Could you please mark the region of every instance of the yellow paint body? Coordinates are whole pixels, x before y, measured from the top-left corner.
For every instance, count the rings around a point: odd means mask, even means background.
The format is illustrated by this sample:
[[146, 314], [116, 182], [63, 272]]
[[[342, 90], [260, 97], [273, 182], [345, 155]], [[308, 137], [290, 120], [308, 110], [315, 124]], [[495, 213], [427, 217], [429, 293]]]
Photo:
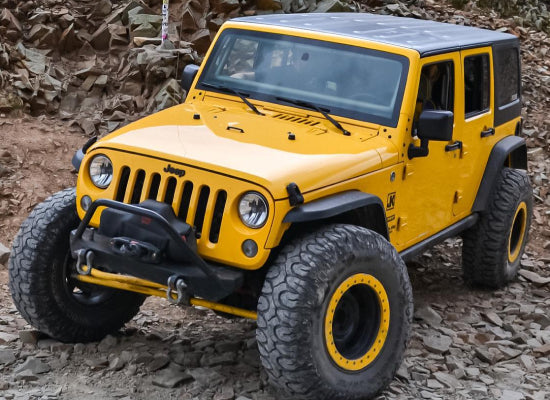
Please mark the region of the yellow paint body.
[[[140, 201], [144, 200], [153, 172], [160, 175], [160, 186], [156, 199], [162, 201], [172, 174], [163, 171], [167, 164], [185, 170], [185, 176], [176, 178], [173, 208], [177, 214], [186, 181], [193, 182], [195, 189], [207, 185], [211, 194], [226, 190], [227, 198], [218, 241], [212, 244], [208, 234], [215, 195], [210, 196], [206, 210], [203, 232], [198, 242], [198, 252], [205, 259], [248, 270], [255, 270], [264, 266], [272, 249], [278, 246], [289, 225], [282, 220], [291, 209], [286, 188], [290, 182], [297, 183], [307, 202], [349, 190], [357, 190], [378, 196], [388, 206], [386, 210], [390, 242], [401, 252], [469, 215], [491, 150], [496, 142], [514, 133], [519, 117], [495, 128], [495, 135], [480, 139], [479, 131], [493, 126], [494, 99], [491, 95], [489, 112], [465, 120], [464, 109], [463, 58], [475, 54], [488, 54], [492, 67], [492, 54], [490, 46], [422, 58], [415, 50], [363, 40], [304, 30], [228, 21], [217, 35], [229, 28], [280, 33], [367, 48], [405, 56], [410, 62], [397, 126], [389, 127], [343, 117], [334, 117], [353, 134], [345, 136], [318, 112], [257, 100], [252, 101], [265, 115], [257, 115], [236, 96], [194, 88], [205, 64], [204, 62], [184, 103], [130, 124], [99, 141], [89, 149], [82, 163], [77, 185], [78, 213], [81, 219], [85, 213], [79, 202], [84, 194], [95, 200], [101, 198], [116, 199], [122, 168], [130, 167], [128, 188], [132, 188], [139, 170], [147, 173]], [[422, 65], [445, 60], [454, 62], [454, 129], [452, 142], [429, 141], [429, 157], [408, 159], [406, 150], [411, 143], [420, 143], [411, 136]], [[238, 202], [246, 191], [260, 192], [269, 204], [269, 218], [261, 229], [252, 229], [245, 226], [238, 217]], [[91, 158], [98, 154], [105, 154], [113, 161], [114, 179], [107, 189], [99, 189], [92, 184], [87, 171]], [[243, 255], [242, 244], [248, 238], [258, 243], [258, 253], [252, 258]], [[194, 190], [190, 203], [187, 222], [192, 224], [198, 201], [198, 190]], [[463, 150], [448, 152], [444, 147], [457, 139], [463, 142]], [[287, 115], [318, 123], [306, 124], [289, 120]], [[98, 227], [100, 212], [96, 214], [90, 225]], [[129, 202], [131, 191], [127, 190], [122, 201]], [[288, 140], [288, 131], [295, 134], [296, 140]], [[495, 80], [491, 69], [491, 89]]]

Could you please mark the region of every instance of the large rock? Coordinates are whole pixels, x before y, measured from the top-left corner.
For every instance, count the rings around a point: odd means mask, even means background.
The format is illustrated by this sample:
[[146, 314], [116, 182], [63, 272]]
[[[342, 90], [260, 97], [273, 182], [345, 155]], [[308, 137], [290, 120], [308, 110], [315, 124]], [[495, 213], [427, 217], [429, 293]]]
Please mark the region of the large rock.
[[[0, 112], [5, 113], [9, 113], [15, 110], [21, 109], [24, 105], [23, 100], [19, 97], [12, 93], [10, 93], [4, 96], [0, 95]], [[9, 255], [9, 250], [7, 254], [5, 249], [3, 253], [0, 246], [0, 264], [5, 264]], [[2, 261], [2, 257], [6, 259], [3, 263]]]
[[0, 25], [9, 28], [14, 29], [20, 32], [22, 31], [22, 27], [20, 22], [19, 21], [7, 8], [3, 8], [1, 13], [0, 14]]
[[339, 0], [323, 0], [316, 4], [315, 12], [321, 13], [332, 12], [351, 12], [355, 10], [348, 4]]
[[183, 91], [178, 81], [174, 79], [170, 79], [162, 86], [158, 92], [153, 98], [149, 105], [149, 109], [156, 111], [159, 111], [181, 103], [183, 95]]
[[9, 349], [0, 349], [0, 367], [13, 363], [16, 359], [15, 355], [13, 351]]
[[59, 48], [61, 52], [71, 52], [81, 47], [83, 42], [77, 37], [75, 29], [74, 22], [62, 32], [59, 42]]
[[111, 36], [108, 25], [103, 23], [94, 33], [91, 38], [90, 42], [93, 47], [98, 50], [106, 50], [109, 48]]
[[218, 14], [227, 14], [234, 10], [238, 9], [240, 7], [240, 3], [239, 0], [211, 0], [211, 2], [210, 2], [213, 7], [213, 11]]
[[542, 286], [547, 285], [550, 281], [550, 277], [546, 278], [541, 276], [535, 272], [523, 269], [522, 268], [519, 272], [520, 275], [524, 278], [538, 286]]
[[15, 342], [19, 337], [18, 336], [11, 333], [4, 332], [0, 332], [0, 344], [7, 343]]
[[107, 16], [111, 13], [112, 9], [112, 4], [110, 0], [99, 0], [96, 4], [96, 5], [93, 11], [93, 15], [99, 17], [103, 17]]
[[448, 351], [452, 343], [452, 339], [446, 335], [436, 336], [434, 335], [424, 336], [423, 340], [424, 346], [431, 352], [439, 354], [442, 354]]
[[146, 37], [153, 38], [158, 36], [160, 31], [160, 28], [156, 27], [151, 24], [147, 22], [141, 24], [134, 29], [131, 30], [131, 38], [138, 37]]
[[48, 372], [51, 370], [50, 366], [39, 359], [34, 357], [28, 357], [26, 361], [22, 364], [15, 368], [14, 371], [16, 374], [20, 372], [28, 370], [35, 374], [40, 374]]
[[2, 12], [0, 14], [0, 26], [4, 27], [5, 32], [4, 34], [7, 39], [12, 42], [18, 41], [21, 37], [22, 33], [22, 27], [19, 21], [7, 8], [3, 8]]
[[49, 26], [42, 24], [37, 24], [32, 27], [28, 35], [28, 40], [33, 41], [37, 47], [42, 48], [51, 48], [56, 46], [59, 42], [59, 38], [61, 34], [57, 26]]
[[162, 16], [158, 15], [142, 14], [135, 15], [129, 15], [129, 22], [130, 30], [133, 30], [144, 24], [149, 24], [155, 28], [160, 29], [162, 22]]
[[210, 32], [208, 29], [202, 29], [195, 32], [188, 40], [192, 43], [195, 50], [200, 53], [205, 53], [208, 49], [211, 43]]
[[442, 318], [434, 309], [429, 306], [424, 306], [419, 308], [415, 311], [414, 318], [422, 320], [426, 322], [430, 325], [436, 327], [440, 325]]
[[182, 371], [178, 365], [172, 364], [168, 368], [161, 371], [156, 375], [154, 376], [152, 381], [153, 385], [165, 388], [173, 388], [182, 384], [193, 380], [192, 376]]
[[45, 73], [50, 64], [50, 58], [46, 56], [39, 51], [26, 48], [21, 42], [17, 46], [17, 50], [20, 55], [24, 58], [23, 63], [26, 68], [32, 73], [39, 75]]

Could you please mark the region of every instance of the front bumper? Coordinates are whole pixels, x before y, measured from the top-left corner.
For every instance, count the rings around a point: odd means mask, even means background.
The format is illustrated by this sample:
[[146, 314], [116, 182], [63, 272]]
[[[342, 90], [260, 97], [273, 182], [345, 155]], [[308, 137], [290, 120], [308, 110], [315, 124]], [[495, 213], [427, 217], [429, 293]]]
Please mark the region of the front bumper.
[[[211, 265], [204, 261], [178, 233], [167, 219], [155, 211], [135, 205], [131, 205], [107, 199], [99, 199], [92, 203], [81, 222], [78, 228], [71, 233], [71, 251], [74, 258], [78, 259], [79, 264], [86, 261], [88, 272], [93, 268], [108, 272], [126, 275], [165, 285], [176, 280], [184, 280], [186, 288], [187, 295], [200, 297], [207, 300], [218, 301], [226, 297], [242, 286], [244, 277], [243, 272], [228, 267]], [[105, 207], [121, 211], [125, 213], [149, 219], [157, 224], [169, 240], [170, 246], [178, 251], [179, 256], [177, 260], [171, 259], [166, 253], [165, 249], [161, 249], [150, 243], [127, 237], [111, 237], [100, 234], [97, 229], [88, 227], [89, 223], [99, 207]]]

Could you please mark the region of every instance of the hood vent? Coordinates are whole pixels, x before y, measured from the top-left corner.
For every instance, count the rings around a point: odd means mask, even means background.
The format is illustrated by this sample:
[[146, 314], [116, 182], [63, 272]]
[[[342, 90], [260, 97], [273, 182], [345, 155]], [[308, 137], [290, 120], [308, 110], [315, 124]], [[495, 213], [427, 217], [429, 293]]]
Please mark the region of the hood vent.
[[319, 124], [319, 122], [318, 121], [314, 121], [307, 118], [301, 117], [294, 115], [285, 114], [281, 113], [282, 114], [277, 114], [273, 116], [273, 118], [286, 121], [291, 122], [302, 124], [310, 126], [315, 126]]

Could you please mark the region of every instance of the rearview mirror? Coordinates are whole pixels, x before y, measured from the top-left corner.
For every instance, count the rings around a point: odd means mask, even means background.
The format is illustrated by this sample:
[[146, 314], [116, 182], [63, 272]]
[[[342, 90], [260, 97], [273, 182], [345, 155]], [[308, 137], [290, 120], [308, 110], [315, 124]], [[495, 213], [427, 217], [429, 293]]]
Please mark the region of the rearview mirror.
[[448, 141], [452, 140], [453, 126], [453, 121], [454, 117], [453, 112], [444, 110], [425, 110], [419, 115], [418, 126], [417, 136], [421, 139], [440, 141]]
[[200, 67], [198, 65], [190, 64], [184, 68], [184, 69], [182, 73], [181, 84], [182, 89], [186, 90], [186, 94], [188, 93]]

